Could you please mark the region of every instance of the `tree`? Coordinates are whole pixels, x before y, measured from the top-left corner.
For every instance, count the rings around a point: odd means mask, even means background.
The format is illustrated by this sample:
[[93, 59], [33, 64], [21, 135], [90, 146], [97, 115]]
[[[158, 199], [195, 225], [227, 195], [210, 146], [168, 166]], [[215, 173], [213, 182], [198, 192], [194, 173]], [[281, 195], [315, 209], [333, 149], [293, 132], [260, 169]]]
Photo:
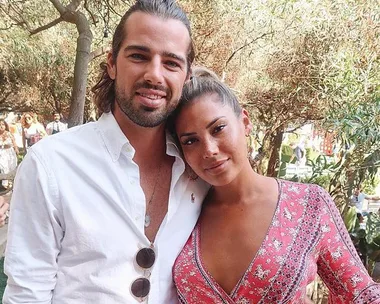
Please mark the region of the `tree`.
[[[6, 0], [4, 7], [1, 8], [2, 14], [8, 18], [8, 29], [15, 25], [20, 26], [28, 32], [32, 36], [56, 26], [63, 22], [74, 24], [78, 32], [78, 37], [76, 45], [76, 50], [74, 70], [74, 75], [72, 79], [72, 86], [70, 107], [68, 120], [70, 126], [83, 123], [83, 113], [87, 90], [87, 86], [88, 68], [90, 60], [95, 57], [97, 50], [92, 53], [91, 49], [93, 38], [91, 25], [95, 26], [103, 18], [105, 25], [105, 29], [107, 32], [111, 17], [110, 12], [116, 13], [114, 7], [122, 3], [118, 1], [113, 1], [112, 7], [109, 1], [104, 0], [92, 1], [91, 4], [85, 0], [73, 0], [65, 6], [62, 1], [56, 0], [49, 0], [51, 4], [59, 15], [53, 20], [48, 21], [49, 16], [57, 14], [52, 12], [52, 8], [45, 8], [45, 1], [40, 1], [34, 2], [26, 0], [20, 1], [10, 0]], [[121, 2], [125, 5], [125, 0]]]

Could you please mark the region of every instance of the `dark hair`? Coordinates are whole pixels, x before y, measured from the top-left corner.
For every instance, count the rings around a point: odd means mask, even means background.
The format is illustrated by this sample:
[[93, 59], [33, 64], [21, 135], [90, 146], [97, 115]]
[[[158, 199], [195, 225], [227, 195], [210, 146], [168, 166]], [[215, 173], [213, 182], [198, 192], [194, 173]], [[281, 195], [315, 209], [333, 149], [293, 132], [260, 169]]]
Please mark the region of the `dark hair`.
[[[191, 33], [190, 23], [185, 13], [177, 4], [175, 0], [137, 0], [134, 5], [131, 6], [121, 19], [114, 32], [112, 43], [112, 57], [115, 62], [126, 35], [125, 24], [129, 17], [135, 12], [141, 12], [165, 19], [173, 19], [181, 21], [186, 27], [189, 33], [190, 39], [190, 43], [187, 56], [187, 62], [188, 74], [191, 70], [190, 68], [195, 56], [194, 46]], [[95, 95], [94, 102], [98, 108], [99, 114], [110, 111], [113, 109], [115, 97], [115, 88], [114, 81], [109, 76], [107, 70], [107, 66], [105, 62], [100, 64], [101, 72], [100, 80], [91, 90]]]
[[194, 67], [192, 74], [189, 81], [185, 84], [183, 89], [179, 104], [174, 113], [174, 116], [178, 115], [182, 108], [190, 104], [197, 98], [206, 94], [211, 94], [215, 93], [220, 97], [220, 102], [224, 105], [228, 104], [233, 110], [235, 114], [239, 117], [241, 114], [242, 109], [235, 95], [227, 85], [220, 81], [217, 75], [213, 72], [203, 67]]
[[5, 130], [8, 131], [9, 131], [9, 126], [7, 122], [4, 120], [6, 119], [0, 118], [0, 122], [3, 122], [5, 126]]
[[193, 103], [195, 99], [203, 95], [216, 93], [219, 97], [221, 105], [229, 105], [232, 109], [237, 117], [240, 117], [242, 109], [235, 95], [228, 86], [221, 81], [215, 73], [203, 67], [194, 67], [192, 70], [192, 75], [189, 81], [185, 83], [178, 106], [169, 118], [167, 126], [172, 135], [176, 138], [175, 127], [175, 123], [178, 116], [183, 108]]

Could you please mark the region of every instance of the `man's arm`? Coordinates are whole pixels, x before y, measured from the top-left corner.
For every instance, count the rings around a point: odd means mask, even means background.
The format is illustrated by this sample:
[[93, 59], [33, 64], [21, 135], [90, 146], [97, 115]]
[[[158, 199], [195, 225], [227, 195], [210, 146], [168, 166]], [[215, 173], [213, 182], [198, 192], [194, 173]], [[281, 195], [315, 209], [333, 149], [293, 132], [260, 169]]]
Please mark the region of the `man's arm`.
[[368, 195], [363, 193], [366, 200], [380, 200], [380, 196], [374, 195]]
[[37, 154], [31, 149], [21, 164], [15, 179], [14, 191], [12, 195], [11, 206], [11, 216], [8, 229], [8, 238], [4, 268], [8, 280], [3, 299], [3, 304], [30, 303], [37, 303], [42, 304], [52, 303], [52, 297], [56, 283], [57, 263], [57, 257], [60, 251], [60, 245], [63, 235], [61, 212], [59, 205], [58, 187], [53, 173]]
[[48, 123], [46, 127], [46, 131], [47, 135], [51, 135], [52, 134], [53, 124], [52, 123]]

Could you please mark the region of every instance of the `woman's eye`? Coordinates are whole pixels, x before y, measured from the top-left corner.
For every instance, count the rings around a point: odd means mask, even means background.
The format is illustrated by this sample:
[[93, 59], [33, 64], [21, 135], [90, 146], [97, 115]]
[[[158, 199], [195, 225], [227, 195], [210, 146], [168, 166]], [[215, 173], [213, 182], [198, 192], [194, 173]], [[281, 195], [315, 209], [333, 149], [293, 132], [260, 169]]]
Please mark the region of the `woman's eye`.
[[197, 140], [195, 139], [188, 139], [184, 141], [183, 140], [182, 145], [191, 145]]
[[225, 127], [225, 125], [222, 125], [215, 127], [213, 131], [213, 133], [218, 133], [224, 129]]

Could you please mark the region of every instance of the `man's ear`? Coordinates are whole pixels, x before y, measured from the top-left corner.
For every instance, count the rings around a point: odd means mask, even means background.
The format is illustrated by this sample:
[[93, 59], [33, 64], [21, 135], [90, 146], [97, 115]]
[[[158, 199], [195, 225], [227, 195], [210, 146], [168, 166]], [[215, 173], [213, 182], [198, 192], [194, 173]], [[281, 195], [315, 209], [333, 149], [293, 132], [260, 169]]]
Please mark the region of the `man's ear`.
[[192, 73], [192, 68], [190, 65], [189, 70], [187, 74], [187, 78], [186, 76], [185, 82], [189, 81], [191, 79]]
[[112, 49], [107, 55], [107, 70], [109, 77], [113, 80], [115, 80], [116, 76], [116, 63], [114, 59], [112, 53]]
[[248, 111], [244, 109], [242, 109], [242, 113], [241, 114], [245, 130], [245, 135], [248, 136], [252, 130], [253, 126], [251, 120], [250, 120]]

